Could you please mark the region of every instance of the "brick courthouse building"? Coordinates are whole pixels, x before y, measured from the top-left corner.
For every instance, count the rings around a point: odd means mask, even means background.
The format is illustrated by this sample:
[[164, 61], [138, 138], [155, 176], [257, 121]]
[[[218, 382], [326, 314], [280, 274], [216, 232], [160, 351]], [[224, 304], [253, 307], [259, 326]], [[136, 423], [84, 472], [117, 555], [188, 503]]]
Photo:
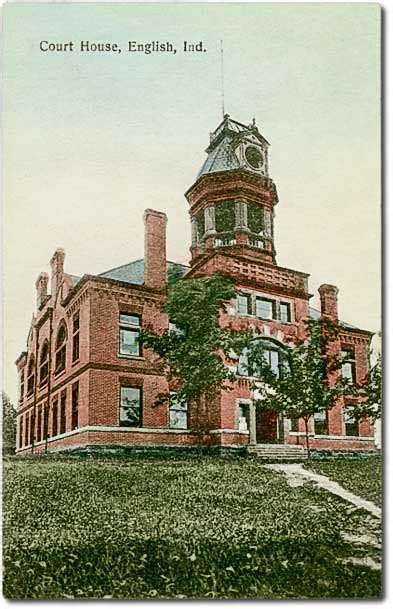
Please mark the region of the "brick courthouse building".
[[[237, 296], [221, 315], [220, 323], [240, 329], [251, 324], [259, 330], [271, 368], [278, 370], [280, 358], [291, 339], [304, 336], [304, 320], [309, 316], [317, 319], [321, 314], [337, 320], [337, 288], [327, 284], [320, 286], [320, 312], [309, 307], [308, 274], [277, 266], [274, 242], [274, 208], [278, 201], [276, 187], [268, 172], [268, 144], [254, 123], [248, 127], [226, 116], [210, 138], [207, 158], [195, 182], [185, 195], [190, 206], [192, 237], [190, 267], [166, 261], [166, 215], [150, 209], [145, 212], [145, 258], [94, 276], [75, 277], [64, 271], [64, 250], [57, 249], [51, 260], [50, 295], [48, 291], [48, 275], [42, 272], [36, 281], [37, 305], [27, 340], [27, 348], [16, 361], [20, 382], [20, 398], [17, 411], [17, 452], [21, 454], [98, 446], [113, 447], [128, 445], [193, 445], [240, 446], [250, 443], [284, 442], [288, 444], [304, 444], [304, 429], [301, 421], [278, 421], [272, 413], [255, 412], [250, 387], [246, 353], [237, 364], [237, 381], [219, 394], [196, 409], [166, 402], [156, 405], [156, 396], [170, 393], [158, 356], [139, 344], [138, 337], [141, 327], [149, 323], [157, 332], [168, 328], [168, 319], [161, 310], [168, 284], [183, 276], [196, 277], [225, 272], [235, 280]], [[318, 448], [370, 449], [375, 445], [369, 420], [357, 423], [346, 414], [345, 400], [341, 399], [326, 415], [316, 417], [311, 426], [310, 446]], [[341, 373], [357, 382], [367, 373], [371, 333], [340, 321], [339, 344], [335, 347], [349, 355]]]

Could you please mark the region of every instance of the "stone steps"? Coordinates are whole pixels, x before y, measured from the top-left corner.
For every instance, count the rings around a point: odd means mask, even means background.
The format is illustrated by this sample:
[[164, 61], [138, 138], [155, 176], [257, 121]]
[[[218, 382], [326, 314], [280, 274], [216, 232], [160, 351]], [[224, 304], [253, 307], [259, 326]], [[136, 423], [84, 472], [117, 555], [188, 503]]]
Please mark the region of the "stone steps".
[[306, 449], [302, 446], [293, 445], [267, 444], [259, 444], [255, 445], [251, 445], [246, 448], [249, 455], [255, 456], [262, 460], [287, 461], [304, 461], [307, 457]]

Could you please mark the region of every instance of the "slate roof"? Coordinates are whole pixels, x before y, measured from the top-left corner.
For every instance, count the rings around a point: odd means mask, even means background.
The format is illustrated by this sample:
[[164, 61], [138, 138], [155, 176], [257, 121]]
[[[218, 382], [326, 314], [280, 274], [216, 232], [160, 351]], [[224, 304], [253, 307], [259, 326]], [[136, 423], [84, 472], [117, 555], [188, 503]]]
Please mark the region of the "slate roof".
[[[144, 281], [144, 259], [140, 259], [109, 270], [99, 274], [98, 276], [137, 285], [142, 285]], [[174, 283], [174, 281], [180, 278], [189, 270], [188, 266], [170, 261], [167, 261], [167, 281], [169, 286]]]
[[233, 141], [238, 139], [241, 134], [253, 134], [262, 142], [268, 144], [267, 140], [260, 134], [254, 122], [252, 125], [248, 126], [232, 119], [226, 114], [224, 118], [217, 128], [210, 136], [210, 144], [206, 151], [208, 156], [198, 174], [197, 179], [202, 175], [222, 171], [237, 169], [240, 167], [240, 163], [235, 153], [232, 145]]
[[[320, 319], [321, 315], [320, 311], [319, 310], [312, 307], [309, 307], [309, 315], [312, 319], [316, 320]], [[345, 328], [356, 330], [360, 329], [344, 321], [340, 320], [339, 321], [340, 325]]]

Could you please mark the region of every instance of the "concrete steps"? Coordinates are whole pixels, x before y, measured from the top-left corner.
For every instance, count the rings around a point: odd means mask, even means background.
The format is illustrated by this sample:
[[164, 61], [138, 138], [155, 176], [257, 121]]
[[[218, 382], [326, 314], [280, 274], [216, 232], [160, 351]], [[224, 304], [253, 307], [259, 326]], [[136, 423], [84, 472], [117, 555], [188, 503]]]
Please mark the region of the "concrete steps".
[[271, 461], [287, 461], [298, 462], [305, 461], [307, 457], [306, 449], [302, 446], [279, 444], [257, 444], [248, 446], [247, 449], [248, 454], [257, 457], [262, 460]]

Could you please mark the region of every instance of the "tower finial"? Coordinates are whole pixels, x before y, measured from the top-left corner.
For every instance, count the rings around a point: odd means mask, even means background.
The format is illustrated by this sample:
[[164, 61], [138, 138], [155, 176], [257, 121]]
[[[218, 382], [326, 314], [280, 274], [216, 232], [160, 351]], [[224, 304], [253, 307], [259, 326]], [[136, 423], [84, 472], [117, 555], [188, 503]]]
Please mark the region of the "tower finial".
[[222, 112], [223, 118], [225, 118], [225, 105], [224, 84], [224, 57], [223, 40], [221, 40], [221, 88], [221, 92]]

